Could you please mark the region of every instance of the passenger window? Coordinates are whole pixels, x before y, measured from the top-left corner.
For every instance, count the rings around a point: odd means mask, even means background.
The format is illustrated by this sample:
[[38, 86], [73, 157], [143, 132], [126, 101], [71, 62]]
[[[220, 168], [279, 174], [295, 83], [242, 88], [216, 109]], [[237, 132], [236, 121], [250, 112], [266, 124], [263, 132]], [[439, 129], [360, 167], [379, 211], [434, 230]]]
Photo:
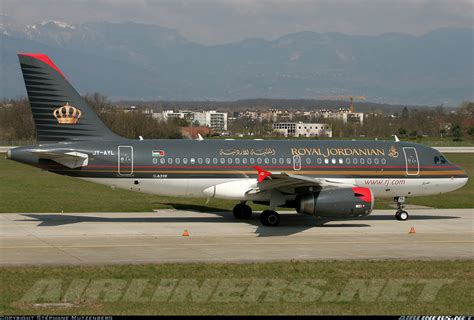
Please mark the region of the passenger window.
[[190, 164], [195, 164], [195, 162], [196, 162], [194, 158], [191, 158], [190, 160]]
[[332, 164], [336, 164], [336, 159], [334, 158], [332, 158], [331, 161]]
[[346, 158], [345, 161], [348, 166], [349, 164], [350, 166], [351, 162], [350, 158]]
[[280, 157], [279, 162], [282, 166], [284, 164], [284, 160], [285, 159], [281, 158]]
[[243, 164], [247, 164], [247, 158], [243, 158], [242, 161]]
[[272, 164], [277, 164], [277, 159], [276, 158], [272, 158]]
[[220, 161], [221, 164], [225, 164], [225, 158], [221, 158]]
[[309, 164], [307, 165], [311, 164], [311, 158], [307, 157], [309, 158], [306, 158], [306, 164]]
[[321, 158], [317, 158], [317, 164], [322, 164], [322, 159]]
[[180, 158], [176, 158], [175, 161], [176, 164], [180, 164]]
[[384, 166], [386, 163], [386, 159], [382, 158], [381, 161], [381, 162]]
[[291, 158], [287, 158], [286, 161], [287, 164], [291, 165], [292, 161]]
[[187, 158], [183, 158], [183, 164], [187, 164], [188, 163], [188, 159]]
[[353, 164], [358, 164], [358, 159], [357, 158], [353, 158]]
[[372, 163], [372, 159], [370, 158], [367, 159], [367, 164], [371, 165], [370, 164]]
[[202, 158], [198, 158], [198, 164], [202, 164], [203, 163], [203, 159]]
[[270, 162], [269, 158], [265, 158], [264, 160], [265, 164], [269, 164]]
[[206, 164], [210, 164], [211, 162], [210, 158], [206, 158], [205, 161]]
[[374, 159], [374, 164], [377, 164], [375, 165], [379, 164], [379, 159], [377, 158]]
[[235, 164], [240, 164], [240, 159], [238, 158], [235, 159]]
[[360, 159], [360, 164], [365, 164], [365, 159], [363, 158]]
[[218, 164], [218, 159], [217, 158], [213, 158], [213, 164]]
[[339, 160], [339, 164], [343, 164], [343, 159], [341, 157]]
[[262, 164], [262, 159], [261, 158], [257, 158], [257, 162], [258, 164]]
[[168, 158], [168, 164], [172, 164], [173, 163], [173, 159], [172, 158]]
[[166, 159], [165, 158], [161, 158], [160, 161], [161, 164], [164, 165], [166, 161]]
[[255, 158], [250, 158], [249, 160], [250, 164], [255, 164]]
[[325, 158], [324, 161], [325, 164], [329, 164], [329, 159], [327, 158]]
[[233, 161], [232, 158], [228, 158], [227, 161], [228, 164], [232, 164]]

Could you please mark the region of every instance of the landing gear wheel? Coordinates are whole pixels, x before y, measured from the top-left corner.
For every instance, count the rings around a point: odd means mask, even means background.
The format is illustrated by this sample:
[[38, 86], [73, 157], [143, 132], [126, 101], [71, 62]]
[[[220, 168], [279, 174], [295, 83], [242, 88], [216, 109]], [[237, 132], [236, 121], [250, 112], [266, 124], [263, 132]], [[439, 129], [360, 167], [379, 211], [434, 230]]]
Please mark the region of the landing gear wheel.
[[280, 222], [280, 217], [278, 213], [272, 210], [266, 210], [261, 213], [260, 218], [261, 223], [265, 226], [278, 226]]
[[398, 211], [396, 214], [396, 216], [397, 220], [401, 221], [405, 221], [408, 220], [409, 216], [407, 211]]
[[246, 220], [251, 218], [252, 212], [251, 208], [247, 205], [242, 203], [240, 203], [235, 206], [234, 205], [233, 211], [234, 217], [241, 220]]
[[409, 216], [407, 211], [403, 210], [404, 209], [405, 197], [401, 197], [395, 197], [394, 199], [397, 203], [397, 210], [395, 215], [396, 219], [400, 221], [404, 221], [408, 220]]

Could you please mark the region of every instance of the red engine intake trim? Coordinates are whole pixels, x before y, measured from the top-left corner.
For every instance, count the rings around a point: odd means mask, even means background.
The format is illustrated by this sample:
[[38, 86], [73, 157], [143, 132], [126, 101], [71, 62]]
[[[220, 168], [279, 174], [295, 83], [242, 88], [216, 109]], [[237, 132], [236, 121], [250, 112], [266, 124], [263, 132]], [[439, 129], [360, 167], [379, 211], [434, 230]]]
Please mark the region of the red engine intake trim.
[[370, 189], [369, 188], [361, 187], [353, 187], [352, 189], [354, 193], [355, 196], [359, 198], [365, 202], [370, 203], [372, 202], [372, 193]]

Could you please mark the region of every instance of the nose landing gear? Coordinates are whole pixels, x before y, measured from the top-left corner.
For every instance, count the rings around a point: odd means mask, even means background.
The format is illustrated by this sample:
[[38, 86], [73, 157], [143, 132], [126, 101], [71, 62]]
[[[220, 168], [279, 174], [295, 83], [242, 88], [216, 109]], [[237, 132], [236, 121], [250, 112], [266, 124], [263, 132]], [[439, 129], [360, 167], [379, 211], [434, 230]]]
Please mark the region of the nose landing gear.
[[408, 220], [409, 216], [408, 212], [404, 210], [405, 197], [395, 197], [394, 199], [397, 203], [397, 210], [395, 215], [396, 219], [400, 221], [404, 221]]

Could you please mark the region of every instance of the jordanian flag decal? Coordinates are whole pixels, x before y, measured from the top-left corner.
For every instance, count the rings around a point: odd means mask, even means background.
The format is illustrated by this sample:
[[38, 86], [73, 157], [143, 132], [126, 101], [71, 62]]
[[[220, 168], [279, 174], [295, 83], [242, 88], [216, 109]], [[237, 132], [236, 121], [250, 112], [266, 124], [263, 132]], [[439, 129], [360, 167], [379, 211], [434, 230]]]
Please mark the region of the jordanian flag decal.
[[152, 156], [155, 157], [161, 157], [165, 156], [165, 151], [163, 150], [153, 150], [152, 152]]

